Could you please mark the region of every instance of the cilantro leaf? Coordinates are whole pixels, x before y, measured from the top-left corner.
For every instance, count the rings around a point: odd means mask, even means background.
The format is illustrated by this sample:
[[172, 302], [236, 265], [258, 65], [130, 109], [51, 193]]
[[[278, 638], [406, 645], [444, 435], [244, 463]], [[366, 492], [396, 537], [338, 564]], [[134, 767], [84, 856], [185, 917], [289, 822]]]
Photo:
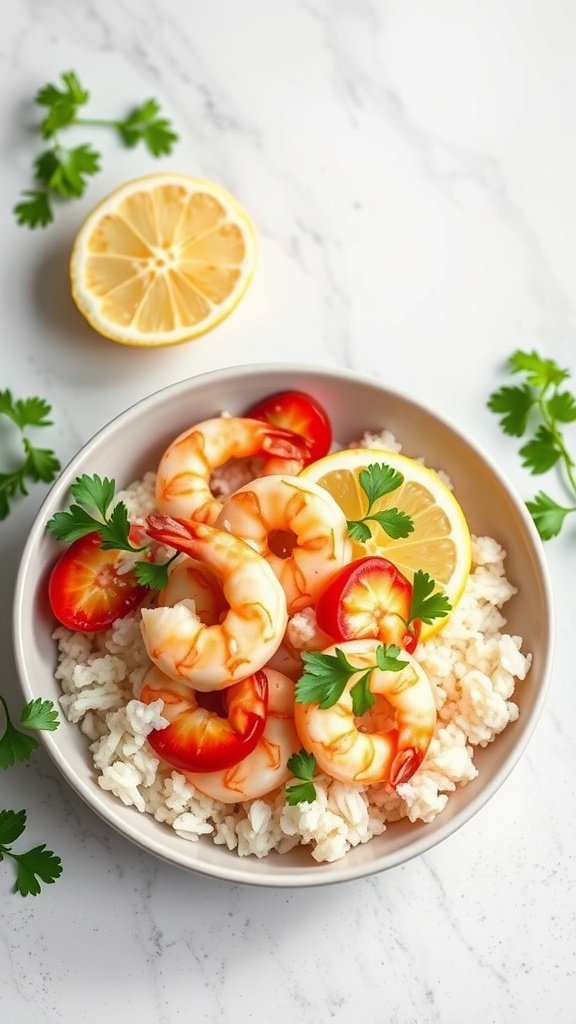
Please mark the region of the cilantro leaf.
[[47, 528], [57, 540], [64, 541], [71, 543], [80, 538], [97, 531], [102, 524], [91, 515], [83, 508], [77, 505], [71, 505], [68, 511], [59, 511], [47, 522]]
[[418, 570], [414, 575], [412, 584], [413, 588], [409, 613], [409, 623], [418, 618], [429, 625], [435, 618], [443, 618], [448, 614], [452, 607], [446, 595], [436, 591], [437, 583], [428, 573]]
[[6, 720], [4, 733], [0, 738], [0, 770], [4, 770], [18, 762], [24, 762], [28, 760], [33, 752], [38, 746], [37, 740], [17, 730], [12, 723], [6, 702], [1, 695], [0, 700], [4, 710]]
[[115, 482], [106, 477], [102, 478], [96, 474], [90, 476], [83, 474], [75, 480], [70, 489], [72, 496], [78, 504], [95, 508], [105, 520], [110, 505], [114, 497], [115, 491]]
[[2, 810], [0, 813], [0, 846], [7, 845], [17, 840], [24, 831], [26, 826], [26, 811], [24, 810], [17, 812], [10, 810]]
[[535, 399], [531, 388], [527, 384], [520, 386], [505, 386], [491, 395], [488, 402], [488, 406], [494, 413], [502, 415], [501, 426], [505, 433], [514, 436], [521, 436], [525, 433], [529, 413], [534, 403]]
[[22, 192], [22, 199], [14, 206], [13, 211], [18, 224], [33, 229], [37, 227], [45, 227], [53, 221], [53, 215], [52, 210], [47, 192], [39, 190], [26, 190]]
[[348, 680], [360, 670], [347, 661], [345, 654], [337, 647], [334, 655], [323, 654], [318, 652], [303, 652], [302, 657], [305, 667], [305, 671], [296, 684], [295, 691], [295, 700], [299, 703], [317, 703], [321, 709], [326, 709], [337, 703], [344, 691]]
[[562, 422], [571, 422], [576, 420], [576, 398], [569, 392], [557, 392], [546, 402], [548, 414], [555, 420]]
[[115, 123], [125, 145], [131, 148], [143, 141], [151, 154], [157, 157], [170, 154], [178, 137], [167, 118], [159, 117], [160, 107], [156, 100], [148, 99], [124, 120]]
[[55, 477], [60, 468], [60, 462], [55, 456], [53, 451], [49, 449], [34, 447], [25, 435], [22, 440], [27, 457], [23, 467], [25, 474], [32, 480], [36, 482], [51, 482]]
[[371, 535], [370, 527], [362, 521], [353, 521], [347, 520], [347, 526], [349, 535], [352, 539], [362, 543], [364, 543], [370, 539]]
[[17, 865], [17, 877], [14, 889], [23, 896], [40, 894], [41, 889], [41, 881], [48, 884], [52, 883], [62, 874], [62, 863], [60, 858], [43, 844], [21, 854], [8, 853]]
[[406, 538], [414, 529], [414, 524], [412, 518], [406, 513], [396, 508], [392, 508], [373, 513], [365, 517], [365, 521], [376, 521], [388, 535], [393, 539]]
[[130, 526], [128, 518], [128, 511], [126, 505], [121, 501], [115, 505], [110, 516], [104, 524], [99, 525], [98, 530], [102, 539], [101, 547], [105, 550], [115, 549], [132, 551], [134, 549], [129, 540], [129, 534]]
[[302, 780], [301, 784], [292, 785], [286, 788], [286, 802], [292, 806], [302, 802], [312, 803], [316, 798], [316, 791], [312, 781], [316, 772], [316, 761], [313, 754], [302, 749], [298, 752], [293, 754], [287, 761], [287, 766], [295, 778]]
[[544, 492], [539, 491], [533, 500], [525, 503], [535, 523], [537, 529], [542, 539], [547, 540], [551, 539], [560, 533], [565, 519], [568, 514], [576, 511], [576, 507], [562, 507]]
[[139, 583], [152, 589], [162, 590], [168, 585], [168, 562], [160, 564], [142, 561], [135, 563], [134, 569], [136, 577]]
[[46, 400], [36, 397], [14, 400], [10, 390], [0, 391], [0, 412], [10, 417], [21, 430], [28, 426], [44, 427], [52, 425], [51, 421], [46, 418], [51, 412], [52, 407]]
[[529, 384], [542, 389], [552, 385], [557, 385], [569, 377], [569, 371], [561, 369], [555, 361], [541, 357], [534, 351], [530, 353], [518, 350], [509, 358], [509, 367], [512, 373], [524, 373]]
[[403, 474], [384, 463], [375, 463], [367, 466], [359, 475], [359, 483], [368, 500], [369, 508], [373, 505], [375, 501], [400, 487], [404, 480]]
[[37, 698], [27, 703], [23, 710], [20, 717], [20, 724], [30, 729], [36, 729], [50, 731], [55, 731], [59, 725], [58, 711], [52, 700]]
[[36, 103], [41, 106], [46, 107], [48, 112], [41, 122], [41, 133], [44, 138], [50, 138], [61, 128], [74, 122], [79, 107], [84, 105], [88, 102], [89, 94], [82, 86], [74, 72], [70, 71], [62, 74], [61, 78], [64, 85], [63, 90], [52, 84], [49, 84], [40, 89], [36, 96]]
[[87, 178], [100, 170], [100, 155], [88, 143], [69, 149], [61, 145], [45, 152], [38, 157], [35, 164], [35, 174], [36, 178], [57, 194], [67, 198], [80, 196], [84, 193], [87, 183]]
[[361, 676], [361, 677], [351, 688], [350, 692], [352, 699], [353, 712], [356, 717], [362, 717], [375, 703], [375, 697], [370, 691], [369, 686], [372, 670], [370, 669]]
[[312, 782], [298, 783], [293, 785], [287, 786], [285, 792], [287, 805], [294, 806], [300, 803], [313, 803], [316, 799], [316, 789]]
[[400, 672], [409, 662], [401, 660], [398, 656], [401, 652], [401, 649], [395, 645], [390, 645], [380, 644], [376, 650], [376, 659], [377, 667], [382, 671], [389, 671]]
[[562, 450], [559, 446], [555, 436], [548, 427], [541, 425], [536, 432], [535, 437], [520, 449], [519, 453], [522, 457], [522, 465], [527, 468], [535, 475], [544, 473], [557, 463], [562, 454]]

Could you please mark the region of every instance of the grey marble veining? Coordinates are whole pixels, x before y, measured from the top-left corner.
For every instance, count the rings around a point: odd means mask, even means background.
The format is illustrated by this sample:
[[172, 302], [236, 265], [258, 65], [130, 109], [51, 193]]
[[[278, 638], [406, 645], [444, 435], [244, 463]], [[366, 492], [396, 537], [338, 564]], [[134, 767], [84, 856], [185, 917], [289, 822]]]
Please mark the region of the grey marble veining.
[[[484, 405], [499, 381], [505, 356], [517, 346], [541, 348], [576, 372], [576, 217], [574, 104], [576, 12], [570, 0], [545, 5], [533, 0], [413, 0], [305, 0], [198, 3], [188, 0], [21, 0], [6, 7], [0, 49], [4, 112], [0, 123], [3, 349], [1, 386], [46, 395], [54, 405], [52, 440], [64, 462], [112, 416], [162, 385], [220, 366], [274, 359], [344, 366], [363, 371], [440, 409], [486, 448], [525, 498], [537, 489]], [[573, 1024], [576, 1020], [576, 935], [574, 742], [576, 710], [572, 649], [574, 531], [547, 547], [560, 623], [556, 667], [547, 708], [524, 757], [498, 794], [458, 833], [423, 857], [384, 875], [318, 891], [263, 891], [212, 882], [158, 862], [109, 829], [70, 790], [44, 753], [0, 777], [0, 806], [27, 807], [31, 843], [49, 842], [64, 858], [64, 875], [35, 900], [8, 894], [10, 865], [1, 864], [0, 1018], [8, 1024], [94, 1024], [199, 1022], [435, 1024]], [[162, 167], [220, 180], [252, 213], [260, 239], [259, 269], [247, 297], [229, 320], [193, 344], [166, 351], [132, 352], [98, 338], [74, 311], [66, 286], [69, 247], [82, 215], [119, 182]], [[55, 226], [33, 235], [16, 226], [10, 212], [38, 149], [30, 100], [39, 85], [74, 67], [91, 88], [93, 109], [111, 117], [152, 94], [158, 97], [183, 136], [172, 157], [159, 162], [102, 135], [103, 169], [82, 200], [58, 209]], [[10, 603], [19, 554], [45, 489], [38, 485], [1, 529], [0, 641], [4, 664], [10, 657]], [[3, 676], [2, 691], [18, 702], [14, 669]]]

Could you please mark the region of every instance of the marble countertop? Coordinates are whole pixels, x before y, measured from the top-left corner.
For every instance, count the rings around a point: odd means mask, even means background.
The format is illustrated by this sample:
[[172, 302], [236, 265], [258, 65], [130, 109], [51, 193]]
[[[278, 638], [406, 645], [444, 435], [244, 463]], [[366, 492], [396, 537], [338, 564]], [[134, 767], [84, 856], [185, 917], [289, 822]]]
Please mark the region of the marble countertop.
[[[569, 0], [544, 5], [533, 0], [305, 0], [196, 3], [192, 0], [18, 0], [4, 11], [0, 58], [3, 79], [0, 154], [2, 171], [0, 304], [3, 312], [1, 387], [48, 397], [55, 410], [50, 439], [64, 463], [112, 416], [159, 387], [212, 368], [264, 360], [289, 360], [359, 369], [434, 405], [487, 449], [525, 499], [537, 489], [485, 406], [487, 395], [502, 383], [504, 358], [517, 347], [536, 347], [576, 371], [576, 234], [575, 7]], [[9, 866], [1, 864], [0, 1017], [7, 1024], [118, 1024], [127, 1018], [144, 1023], [255, 1021], [417, 1024], [575, 1024], [576, 934], [574, 741], [576, 714], [572, 646], [575, 528], [546, 547], [557, 601], [559, 642], [548, 704], [524, 757], [497, 795], [459, 832], [418, 860], [368, 880], [300, 892], [237, 887], [186, 874], [147, 855], [111, 830], [72, 792], [44, 753], [0, 778], [1, 803], [28, 809], [30, 844], [48, 841], [66, 862], [62, 878], [35, 899], [9, 894]], [[228, 321], [196, 342], [165, 351], [132, 351], [100, 339], [73, 309], [67, 286], [67, 258], [82, 214], [119, 182], [158, 169], [173, 169], [220, 181], [239, 197], [255, 219], [260, 239], [260, 267], [246, 299]], [[83, 199], [59, 210], [53, 227], [32, 233], [16, 226], [10, 210], [39, 148], [30, 100], [39, 86], [74, 67], [91, 89], [94, 108], [111, 117], [148, 96], [157, 96], [183, 136], [173, 156], [158, 162], [103, 135], [104, 167]], [[17, 704], [18, 686], [11, 659], [10, 608], [19, 555], [45, 489], [39, 484], [0, 527], [2, 691]]]

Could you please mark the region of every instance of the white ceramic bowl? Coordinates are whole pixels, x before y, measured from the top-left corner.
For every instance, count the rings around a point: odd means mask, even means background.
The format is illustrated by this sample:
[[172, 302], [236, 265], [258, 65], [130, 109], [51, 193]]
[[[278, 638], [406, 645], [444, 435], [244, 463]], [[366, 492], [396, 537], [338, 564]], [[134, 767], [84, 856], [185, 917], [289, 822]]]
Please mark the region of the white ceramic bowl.
[[156, 465], [169, 440], [190, 425], [225, 410], [239, 415], [257, 400], [276, 391], [296, 388], [316, 396], [329, 412], [337, 439], [346, 442], [368, 429], [389, 428], [399, 437], [406, 455], [424, 455], [431, 466], [444, 468], [449, 474], [473, 532], [497, 537], [508, 553], [507, 573], [519, 592], [507, 606], [508, 629], [525, 637], [525, 648], [533, 652], [533, 664], [527, 679], [516, 688], [521, 717], [488, 747], [477, 751], [478, 778], [450, 796], [447, 809], [430, 824], [395, 823], [384, 834], [349, 852], [344, 859], [331, 864], [316, 864], [304, 847], [282, 856], [242, 858], [204, 839], [190, 844], [151, 816], [125, 806], [98, 786], [85, 739], [78, 726], [63, 721], [57, 732], [40, 734], [47, 750], [69, 783], [105, 821], [143, 848], [181, 867], [231, 881], [273, 886], [309, 886], [351, 879], [388, 869], [426, 851], [467, 822], [499, 788], [520, 757], [539, 717], [545, 697], [552, 646], [551, 589], [538, 535], [523, 505], [485, 454], [433, 412], [367, 378], [342, 371], [283, 365], [241, 366], [205, 374], [164, 389], [133, 406], [101, 430], [62, 472], [39, 512], [24, 550], [17, 582], [14, 609], [14, 643], [18, 670], [26, 701], [37, 696], [58, 700], [60, 690], [55, 680], [56, 650], [51, 635], [54, 625], [47, 598], [47, 576], [61, 548], [45, 530], [47, 519], [68, 503], [69, 486], [80, 473], [109, 475], [122, 487]]

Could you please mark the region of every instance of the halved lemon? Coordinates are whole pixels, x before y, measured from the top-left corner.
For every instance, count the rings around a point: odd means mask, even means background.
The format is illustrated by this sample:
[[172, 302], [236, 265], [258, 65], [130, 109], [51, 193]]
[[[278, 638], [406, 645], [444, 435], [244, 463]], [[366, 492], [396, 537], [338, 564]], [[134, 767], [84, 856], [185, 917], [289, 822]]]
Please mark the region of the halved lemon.
[[[412, 517], [414, 529], [406, 538], [392, 539], [377, 522], [370, 521], [371, 537], [366, 542], [352, 541], [354, 559], [370, 554], [386, 557], [411, 581], [417, 569], [427, 572], [448, 597], [453, 609], [460, 598], [470, 571], [471, 559], [471, 541], [466, 519], [456, 499], [437, 474], [416, 461], [388, 450], [354, 449], [336, 452], [303, 468], [301, 475], [327, 489], [342, 509], [348, 520], [361, 520], [367, 512], [367, 498], [360, 485], [359, 474], [371, 464], [383, 463], [402, 473], [403, 481], [399, 487], [376, 501], [372, 511], [397, 508]], [[446, 617], [422, 626], [422, 638], [431, 635], [447, 622]]]
[[158, 346], [179, 343], [203, 334], [229, 315], [243, 296], [253, 275], [256, 256], [256, 233], [250, 218], [237, 201], [220, 185], [178, 174], [156, 174], [128, 182], [101, 202], [90, 214], [79, 231], [71, 255], [70, 272], [73, 298], [81, 313], [98, 332], [119, 343], [138, 346]]

